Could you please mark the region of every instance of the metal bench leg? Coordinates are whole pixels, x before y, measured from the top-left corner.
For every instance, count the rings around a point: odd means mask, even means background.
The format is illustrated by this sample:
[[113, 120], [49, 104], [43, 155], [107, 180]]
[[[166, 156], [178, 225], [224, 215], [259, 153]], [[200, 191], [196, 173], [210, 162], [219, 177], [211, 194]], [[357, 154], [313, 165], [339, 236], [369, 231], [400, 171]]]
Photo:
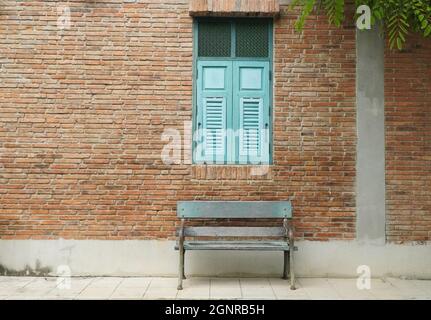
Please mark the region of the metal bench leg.
[[182, 278], [183, 280], [186, 279], [185, 272], [185, 250], [183, 250], [183, 254], [182, 269]]
[[178, 285], [177, 290], [182, 290], [183, 289], [182, 282], [185, 277], [184, 276], [184, 258], [185, 254], [184, 243], [184, 226], [185, 220], [181, 218], [181, 227], [179, 237], [179, 264]]
[[290, 260], [289, 253], [288, 251], [284, 251], [284, 262], [283, 275], [283, 279], [288, 279], [289, 272], [290, 266]]
[[293, 257], [295, 249], [294, 228], [292, 224], [291, 224], [285, 219], [284, 225], [286, 226], [286, 230], [288, 231], [289, 247], [289, 263], [290, 283], [290, 288], [291, 290], [295, 290], [295, 282], [294, 263], [294, 259]]
[[180, 249], [179, 252], [179, 274], [178, 285], [177, 289], [180, 290], [184, 289], [183, 288], [182, 283], [184, 272], [184, 254], [185, 250]]
[[290, 288], [291, 290], [295, 290], [296, 289], [295, 284], [295, 280], [294, 267], [293, 269], [294, 262], [293, 257], [294, 247], [292, 246], [293, 247], [289, 250], [290, 262], [290, 282], [291, 286]]

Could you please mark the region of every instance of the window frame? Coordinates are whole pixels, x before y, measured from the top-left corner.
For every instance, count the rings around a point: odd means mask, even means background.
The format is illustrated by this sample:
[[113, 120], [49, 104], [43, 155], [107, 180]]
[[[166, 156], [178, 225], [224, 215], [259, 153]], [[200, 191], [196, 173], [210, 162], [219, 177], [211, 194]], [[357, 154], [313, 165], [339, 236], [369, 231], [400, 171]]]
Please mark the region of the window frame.
[[[197, 124], [197, 86], [198, 62], [203, 61], [267, 61], [269, 64], [269, 90], [268, 94], [269, 100], [269, 148], [268, 163], [262, 163], [261, 165], [273, 165], [273, 113], [274, 103], [273, 92], [274, 80], [273, 63], [274, 41], [274, 27], [273, 18], [239, 17], [228, 18], [224, 17], [194, 17], [193, 22], [192, 38], [193, 44], [192, 61], [192, 133], [191, 137], [192, 149], [192, 165], [208, 165], [208, 164], [197, 162], [194, 153], [197, 143], [195, 139], [195, 135]], [[236, 57], [236, 41], [235, 22], [242, 20], [256, 20], [254, 19], [265, 20], [268, 24], [268, 57]], [[231, 57], [199, 57], [198, 53], [199, 43], [199, 21], [225, 21], [230, 22], [232, 26], [231, 31]], [[215, 163], [209, 165], [226, 166], [233, 165], [244, 166], [257, 164], [243, 163], [236, 160], [235, 162]]]

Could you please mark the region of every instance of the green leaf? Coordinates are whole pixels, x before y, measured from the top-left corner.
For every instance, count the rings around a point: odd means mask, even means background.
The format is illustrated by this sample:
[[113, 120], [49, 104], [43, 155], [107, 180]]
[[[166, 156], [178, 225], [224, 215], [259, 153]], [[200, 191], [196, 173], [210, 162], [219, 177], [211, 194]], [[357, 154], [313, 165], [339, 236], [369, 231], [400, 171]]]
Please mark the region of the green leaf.
[[397, 46], [399, 50], [402, 50], [403, 47], [403, 43], [401, 38], [397, 38]]
[[[421, 33], [425, 37], [431, 36], [431, 0], [355, 0], [356, 6], [367, 5], [371, 8], [371, 21], [374, 26], [376, 21], [382, 21], [389, 38], [389, 42], [391, 49], [397, 47], [400, 51], [405, 44], [410, 33], [417, 32]], [[345, 5], [352, 2], [345, 0], [292, 0], [289, 9], [300, 5], [301, 11], [295, 24], [295, 29], [299, 31], [303, 29], [306, 20], [310, 15], [314, 7], [318, 3], [324, 10], [330, 23], [336, 26], [341, 26], [344, 19], [344, 15]], [[354, 18], [357, 19], [359, 15], [357, 13]]]

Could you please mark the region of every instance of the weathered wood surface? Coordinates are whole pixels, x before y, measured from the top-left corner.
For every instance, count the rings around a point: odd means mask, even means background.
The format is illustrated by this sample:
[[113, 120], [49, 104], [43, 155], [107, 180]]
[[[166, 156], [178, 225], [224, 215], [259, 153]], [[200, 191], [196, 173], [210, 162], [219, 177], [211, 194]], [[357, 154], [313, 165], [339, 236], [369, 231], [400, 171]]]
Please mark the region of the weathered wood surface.
[[278, 16], [280, 13], [280, 7], [279, 0], [231, 0], [227, 1], [223, 0], [190, 0], [189, 5], [189, 14], [192, 16], [251, 16], [274, 17]]
[[[212, 227], [184, 227], [184, 236], [189, 237], [283, 237], [287, 236], [287, 230], [283, 227], [223, 227], [216, 226]], [[176, 233], [179, 234], [179, 229]]]
[[177, 203], [177, 215], [182, 218], [186, 218], [190, 219], [195, 218], [199, 219], [206, 218], [238, 218], [242, 219], [251, 218], [292, 218], [292, 207], [290, 201], [181, 201]]
[[[184, 249], [187, 250], [239, 250], [262, 251], [289, 251], [289, 245], [287, 242], [279, 241], [216, 241], [184, 241]], [[178, 244], [175, 248], [178, 249]]]

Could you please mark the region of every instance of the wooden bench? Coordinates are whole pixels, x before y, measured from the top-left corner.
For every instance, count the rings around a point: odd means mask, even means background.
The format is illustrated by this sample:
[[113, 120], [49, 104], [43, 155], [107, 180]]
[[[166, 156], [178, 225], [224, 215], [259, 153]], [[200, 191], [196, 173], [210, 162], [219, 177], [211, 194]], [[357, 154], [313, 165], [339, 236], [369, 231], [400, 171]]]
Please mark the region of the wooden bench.
[[[294, 230], [291, 223], [292, 213], [292, 207], [290, 201], [182, 201], [177, 203], [177, 215], [181, 220], [181, 224], [177, 231], [178, 239], [175, 249], [179, 251], [179, 275], [178, 290], [182, 290], [182, 282], [185, 278], [184, 269], [185, 250], [239, 250], [262, 251], [283, 251], [284, 259], [283, 278], [287, 279], [290, 274], [291, 289], [295, 290], [295, 277], [293, 267], [294, 235]], [[236, 227], [217, 226], [219, 219], [254, 219], [262, 221], [258, 219], [280, 219], [280, 226], [270, 227], [265, 226], [255, 227], [240, 226]], [[185, 226], [190, 220], [201, 220], [205, 221], [205, 226]], [[217, 224], [210, 226], [212, 220]], [[225, 240], [234, 238], [240, 240]]]

